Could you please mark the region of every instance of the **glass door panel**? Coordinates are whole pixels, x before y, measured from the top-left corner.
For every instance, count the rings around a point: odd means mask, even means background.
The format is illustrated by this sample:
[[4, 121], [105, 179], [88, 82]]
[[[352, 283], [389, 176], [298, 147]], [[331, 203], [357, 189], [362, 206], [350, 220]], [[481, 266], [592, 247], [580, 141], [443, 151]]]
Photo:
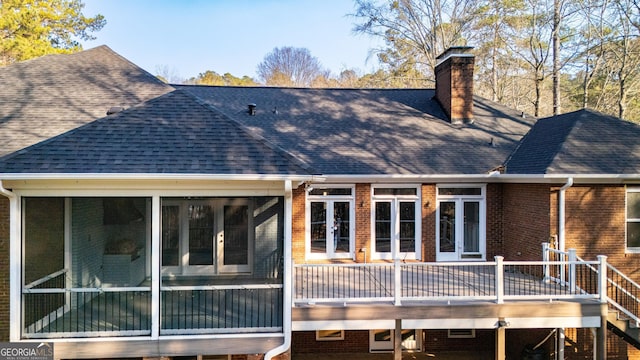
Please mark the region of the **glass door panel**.
[[480, 206], [479, 202], [472, 202], [468, 201], [464, 203], [464, 229], [463, 252], [466, 253], [480, 253], [480, 248], [479, 240], [480, 236]]
[[381, 201], [375, 203], [375, 252], [382, 253], [391, 253], [391, 202], [379, 202]]
[[179, 266], [180, 220], [180, 207], [176, 205], [166, 206], [166, 205], [162, 207], [162, 266]]
[[350, 252], [350, 231], [349, 202], [334, 202], [333, 230], [333, 253], [346, 253]]
[[244, 205], [234, 205], [232, 206], [224, 206], [224, 224], [223, 265], [248, 265], [249, 261], [248, 240], [248, 206]]
[[188, 209], [189, 213], [188, 217], [189, 221], [188, 254], [188, 265], [213, 265], [214, 257], [213, 237], [214, 223], [213, 208], [209, 205], [189, 205]]
[[400, 245], [400, 252], [415, 252], [416, 226], [415, 202], [399, 202], [400, 224], [399, 235]]
[[326, 253], [326, 248], [327, 229], [326, 220], [326, 210], [327, 202], [311, 202], [311, 241], [311, 253]]
[[237, 204], [233, 205], [223, 205], [223, 228], [219, 229], [218, 254], [220, 255], [219, 264], [220, 272], [250, 272], [250, 230], [249, 206], [246, 204]]
[[439, 253], [456, 253], [456, 248], [455, 240], [456, 234], [456, 202], [440, 202], [439, 231], [440, 229], [439, 244]]

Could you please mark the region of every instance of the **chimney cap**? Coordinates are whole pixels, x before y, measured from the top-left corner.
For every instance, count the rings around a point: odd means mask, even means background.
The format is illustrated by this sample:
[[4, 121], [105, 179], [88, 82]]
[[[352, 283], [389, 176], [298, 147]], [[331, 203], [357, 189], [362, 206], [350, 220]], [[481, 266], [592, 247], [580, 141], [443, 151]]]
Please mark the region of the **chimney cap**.
[[438, 60], [451, 56], [458, 55], [467, 55], [465, 56], [473, 55], [469, 52], [475, 47], [469, 46], [452, 46], [447, 49], [442, 53], [435, 58]]

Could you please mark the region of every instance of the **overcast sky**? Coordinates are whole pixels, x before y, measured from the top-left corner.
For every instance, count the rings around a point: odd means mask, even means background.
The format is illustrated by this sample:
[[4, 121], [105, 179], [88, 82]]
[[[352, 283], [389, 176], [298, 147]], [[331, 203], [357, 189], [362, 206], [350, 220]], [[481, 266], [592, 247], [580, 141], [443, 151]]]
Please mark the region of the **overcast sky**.
[[82, 43], [85, 49], [105, 44], [154, 75], [162, 68], [169, 70], [173, 76], [186, 79], [208, 70], [223, 74], [228, 72], [235, 76], [256, 76], [256, 68], [266, 55], [276, 47], [290, 46], [307, 48], [324, 66], [336, 74], [345, 69], [356, 69], [362, 73], [371, 72], [378, 67], [374, 56], [369, 56], [369, 50], [378, 44], [376, 40], [364, 35], [353, 35], [354, 18], [346, 15], [354, 12], [353, 0], [128, 0], [84, 0], [86, 17], [99, 13], [105, 16], [108, 25], [95, 34], [96, 40]]

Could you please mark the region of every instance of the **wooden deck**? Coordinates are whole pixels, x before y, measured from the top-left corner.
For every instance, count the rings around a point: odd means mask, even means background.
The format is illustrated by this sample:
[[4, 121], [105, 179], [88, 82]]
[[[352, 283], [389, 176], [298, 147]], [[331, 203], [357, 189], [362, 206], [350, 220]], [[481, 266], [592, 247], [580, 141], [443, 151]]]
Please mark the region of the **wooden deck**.
[[295, 278], [294, 303], [299, 305], [325, 303], [368, 303], [391, 302], [397, 304], [407, 301], [489, 301], [522, 300], [595, 299], [598, 295], [594, 291], [595, 274], [584, 273], [580, 278], [585, 287], [572, 287], [565, 283], [545, 277], [542, 265], [536, 264], [523, 265], [509, 263], [500, 267], [500, 271], [496, 271], [496, 263], [458, 264], [422, 263], [398, 264], [317, 265], [296, 265]]
[[[299, 320], [318, 319], [322, 311], [311, 309], [321, 306], [339, 308], [354, 306], [359, 308], [342, 319], [365, 320], [375, 316], [362, 308], [375, 308], [396, 319], [408, 319], [408, 308], [420, 308], [423, 314], [430, 313], [435, 320], [459, 315], [450, 306], [459, 305], [475, 307], [463, 314], [474, 317], [473, 312], [480, 308], [498, 304], [531, 302], [536, 303], [569, 302], [596, 307], [587, 312], [590, 318], [600, 311], [600, 301], [592, 270], [586, 267], [580, 270], [563, 268], [571, 273], [572, 284], [550, 277], [549, 265], [539, 262], [409, 263], [396, 262], [392, 263], [358, 264], [315, 264], [295, 265], [292, 303]], [[152, 331], [152, 301], [158, 301], [159, 335], [270, 333], [282, 332], [283, 326], [283, 284], [246, 284], [220, 285], [167, 282], [161, 289], [160, 299], [152, 299], [150, 288], [94, 289], [59, 289], [74, 297], [63, 311], [55, 312], [28, 329], [24, 336], [31, 338], [92, 337], [97, 336], [150, 336]], [[570, 316], [579, 317], [579, 310], [571, 309]], [[488, 311], [490, 318], [500, 315], [494, 310]], [[341, 320], [332, 314], [327, 317], [334, 320]], [[415, 319], [422, 319], [426, 315], [416, 315]]]
[[501, 325], [517, 328], [599, 327], [602, 315], [606, 313], [607, 305], [600, 300], [595, 283], [597, 276], [588, 268], [581, 269], [571, 268], [572, 283], [560, 281], [555, 277], [548, 276], [550, 272], [541, 262], [432, 263], [397, 263], [342, 265], [315, 264], [296, 265], [295, 272], [294, 306], [292, 314], [294, 331], [304, 331], [328, 329], [335, 325], [345, 329], [394, 328], [396, 320], [401, 320], [403, 328], [434, 329], [469, 328], [494, 329]]

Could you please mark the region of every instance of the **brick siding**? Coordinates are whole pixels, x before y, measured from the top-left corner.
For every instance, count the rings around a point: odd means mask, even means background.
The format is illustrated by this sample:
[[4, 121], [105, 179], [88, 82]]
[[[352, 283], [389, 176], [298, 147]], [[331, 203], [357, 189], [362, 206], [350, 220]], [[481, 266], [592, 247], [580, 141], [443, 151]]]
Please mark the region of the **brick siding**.
[[436, 211], [436, 193], [437, 189], [435, 184], [423, 184], [421, 193], [422, 199], [422, 259], [426, 262], [435, 262], [436, 258], [436, 228], [437, 224]]
[[503, 240], [502, 249], [505, 260], [524, 261], [537, 261], [542, 260], [542, 243], [549, 241], [550, 233], [550, 191], [548, 185], [540, 184], [503, 184]]
[[437, 66], [435, 70], [436, 74], [436, 98], [451, 121], [452, 122], [458, 122], [473, 119], [473, 81], [474, 57], [456, 57], [454, 56], [447, 59]]
[[316, 341], [316, 331], [306, 331], [304, 332], [294, 332], [292, 339], [292, 344], [291, 348], [293, 354], [312, 353], [360, 353], [369, 351], [369, 331], [345, 331], [345, 335], [344, 340], [328, 341]]

